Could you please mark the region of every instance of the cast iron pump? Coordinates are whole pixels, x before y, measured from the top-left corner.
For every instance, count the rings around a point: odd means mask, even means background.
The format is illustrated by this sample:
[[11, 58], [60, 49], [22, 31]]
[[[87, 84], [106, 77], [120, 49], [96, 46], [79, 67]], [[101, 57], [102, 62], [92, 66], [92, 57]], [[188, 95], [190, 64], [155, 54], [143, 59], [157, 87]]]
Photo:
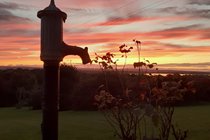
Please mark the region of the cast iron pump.
[[67, 19], [67, 14], [63, 12], [55, 6], [54, 0], [51, 0], [50, 5], [43, 10], [39, 11], [37, 15], [41, 20], [41, 59], [44, 63], [44, 88], [42, 106], [42, 110], [43, 112], [41, 130], [42, 128], [42, 140], [58, 140], [58, 120], [59, 100], [58, 102], [59, 96], [60, 81], [59, 79], [60, 75], [59, 68], [59, 64], [63, 59], [67, 55], [78, 55], [81, 57], [83, 64], [87, 64], [87, 63], [91, 62], [88, 52], [88, 48], [83, 48], [75, 46], [67, 45], [63, 40], [63, 22]]
[[67, 17], [67, 14], [63, 12], [58, 8], [55, 5], [55, 4], [54, 0], [51, 0], [51, 1], [50, 5], [43, 10], [39, 11], [37, 15], [41, 20], [41, 60], [44, 61], [51, 61], [55, 60], [62, 61], [65, 56], [68, 55], [78, 55], [81, 57], [83, 64], [87, 64], [91, 61], [88, 53], [88, 49], [86, 46], [85, 49], [75, 46], [67, 45], [63, 40], [63, 21], [64, 23]]

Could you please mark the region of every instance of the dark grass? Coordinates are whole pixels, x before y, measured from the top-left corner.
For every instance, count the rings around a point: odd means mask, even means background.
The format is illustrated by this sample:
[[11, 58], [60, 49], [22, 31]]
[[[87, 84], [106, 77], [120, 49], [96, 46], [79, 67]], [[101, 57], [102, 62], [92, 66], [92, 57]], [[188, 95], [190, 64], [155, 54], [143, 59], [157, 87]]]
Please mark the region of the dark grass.
[[[59, 136], [59, 140], [117, 140], [113, 135], [112, 130], [106, 122], [102, 114], [98, 112], [90, 111], [81, 111], [77, 112], [73, 111], [68, 111], [66, 112], [60, 112], [60, 123]], [[0, 140], [41, 140], [41, 133], [40, 129], [41, 117], [41, 111], [33, 111], [26, 109], [4, 108], [0, 108]], [[189, 130], [189, 135], [188, 140], [210, 140], [210, 105], [204, 105], [200, 106], [177, 107], [175, 111], [175, 117], [174, 115], [175, 120], [179, 125], [181, 127]]]
[[210, 140], [210, 105], [202, 105], [200, 106], [196, 106], [180, 107], [176, 108], [174, 117], [176, 121], [177, 122], [178, 122], [181, 127], [189, 130], [189, 140]]

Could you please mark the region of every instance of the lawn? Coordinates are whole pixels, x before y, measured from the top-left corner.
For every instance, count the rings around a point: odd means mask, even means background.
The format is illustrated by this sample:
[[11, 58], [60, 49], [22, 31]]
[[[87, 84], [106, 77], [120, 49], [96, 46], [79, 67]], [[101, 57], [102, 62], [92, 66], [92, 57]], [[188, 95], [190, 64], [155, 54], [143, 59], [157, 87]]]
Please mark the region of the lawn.
[[[65, 112], [60, 112], [60, 118], [59, 139], [62, 140], [117, 140], [113, 136], [111, 129], [104, 119], [102, 115], [98, 112], [94, 112], [88, 111], [89, 112], [82, 111], [78, 112], [70, 111]], [[41, 122], [41, 111], [33, 111], [26, 109], [20, 109], [18, 110], [14, 108], [0, 108], [0, 140], [41, 140], [40, 124]], [[188, 140], [210, 140], [210, 105], [204, 105], [202, 106], [178, 107], [175, 112], [175, 119], [179, 124], [183, 128], [189, 129], [189, 135]]]

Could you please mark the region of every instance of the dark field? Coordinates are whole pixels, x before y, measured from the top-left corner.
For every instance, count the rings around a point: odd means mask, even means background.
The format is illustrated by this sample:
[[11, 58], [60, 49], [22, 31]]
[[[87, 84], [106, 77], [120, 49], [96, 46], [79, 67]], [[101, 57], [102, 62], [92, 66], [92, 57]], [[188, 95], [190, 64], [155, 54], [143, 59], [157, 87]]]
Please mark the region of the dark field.
[[[62, 140], [116, 140], [113, 135], [112, 131], [104, 119], [103, 115], [99, 112], [95, 111], [77, 111], [79, 112], [71, 111], [60, 112], [60, 122], [59, 139]], [[41, 121], [41, 111], [32, 111], [25, 108], [20, 110], [13, 108], [0, 108], [0, 140], [36, 140], [41, 139], [40, 125]], [[181, 127], [189, 130], [189, 135], [188, 140], [210, 140], [210, 105], [202, 105], [198, 106], [176, 107], [174, 119]]]

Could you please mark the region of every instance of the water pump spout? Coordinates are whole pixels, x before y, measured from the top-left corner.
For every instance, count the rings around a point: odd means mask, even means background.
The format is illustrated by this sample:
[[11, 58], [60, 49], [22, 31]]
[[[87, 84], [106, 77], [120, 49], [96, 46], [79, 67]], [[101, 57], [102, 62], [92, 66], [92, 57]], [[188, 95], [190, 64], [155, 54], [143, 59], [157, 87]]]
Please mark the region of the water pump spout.
[[67, 44], [63, 42], [62, 45], [62, 53], [64, 58], [66, 55], [76, 55], [80, 56], [81, 60], [82, 58], [82, 63], [85, 64], [90, 63], [91, 61], [90, 57], [88, 53], [88, 49], [86, 46], [84, 49], [80, 47], [76, 46], [72, 46]]

